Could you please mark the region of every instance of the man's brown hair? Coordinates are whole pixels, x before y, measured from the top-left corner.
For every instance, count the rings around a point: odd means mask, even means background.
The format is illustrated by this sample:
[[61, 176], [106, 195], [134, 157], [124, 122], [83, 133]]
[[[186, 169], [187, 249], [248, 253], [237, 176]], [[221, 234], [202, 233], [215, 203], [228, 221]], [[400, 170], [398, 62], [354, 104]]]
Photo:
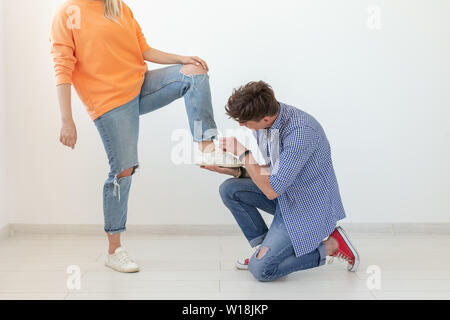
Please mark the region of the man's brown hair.
[[239, 122], [255, 121], [259, 121], [266, 116], [273, 116], [277, 114], [278, 110], [278, 104], [271, 86], [263, 81], [256, 82], [251, 82], [236, 89], [234, 89], [232, 94], [229, 99], [225, 108], [227, 115]]

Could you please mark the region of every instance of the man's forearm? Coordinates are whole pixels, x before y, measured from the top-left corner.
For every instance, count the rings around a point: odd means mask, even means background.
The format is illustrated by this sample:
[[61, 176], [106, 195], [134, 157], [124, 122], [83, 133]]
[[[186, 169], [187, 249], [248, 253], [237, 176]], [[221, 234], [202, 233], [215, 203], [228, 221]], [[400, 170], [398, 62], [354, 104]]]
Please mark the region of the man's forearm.
[[244, 158], [246, 173], [258, 187], [266, 196], [268, 199], [272, 200], [278, 197], [278, 195], [272, 188], [270, 184], [270, 169], [266, 166], [260, 166], [256, 161], [251, 153]]
[[160, 64], [177, 64], [182, 63], [182, 61], [181, 56], [174, 54], [167, 53], [153, 48], [149, 49], [143, 53], [144, 60], [155, 63]]

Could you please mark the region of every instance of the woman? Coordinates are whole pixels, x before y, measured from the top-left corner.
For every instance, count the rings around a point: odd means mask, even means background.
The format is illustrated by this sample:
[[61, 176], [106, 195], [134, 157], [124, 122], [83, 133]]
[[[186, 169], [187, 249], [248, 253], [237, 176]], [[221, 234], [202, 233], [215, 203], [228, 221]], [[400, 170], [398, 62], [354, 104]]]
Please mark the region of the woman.
[[[132, 176], [138, 166], [137, 149], [140, 116], [160, 108], [179, 98], [184, 96], [191, 132], [199, 147], [196, 164], [201, 165], [240, 166], [235, 158], [214, 148], [214, 141], [217, 131], [213, 116], [207, 64], [200, 58], [166, 53], [150, 47], [130, 9], [122, 0], [67, 0], [55, 14], [52, 25], [50, 39], [56, 77], [57, 92], [62, 118], [62, 125], [60, 137], [61, 143], [74, 149], [77, 138], [77, 134], [71, 111], [71, 84], [72, 84], [95, 124], [103, 142], [110, 165], [110, 171], [103, 189], [103, 201], [105, 228], [109, 241], [109, 249], [105, 265], [121, 272], [138, 272], [138, 266], [121, 246], [120, 233], [126, 230], [127, 205]], [[162, 64], [177, 64], [166, 68], [149, 71], [144, 60]]]

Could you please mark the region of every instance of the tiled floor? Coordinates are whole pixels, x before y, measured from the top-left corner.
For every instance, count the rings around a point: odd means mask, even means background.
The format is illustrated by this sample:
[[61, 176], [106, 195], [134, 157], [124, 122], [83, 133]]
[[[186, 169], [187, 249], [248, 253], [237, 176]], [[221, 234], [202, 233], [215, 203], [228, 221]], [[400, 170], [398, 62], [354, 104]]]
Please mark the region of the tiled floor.
[[[361, 254], [361, 264], [357, 273], [347, 272], [345, 265], [338, 261], [318, 268], [298, 272], [273, 282], [265, 283], [256, 281], [249, 272], [236, 270], [233, 263], [236, 258], [249, 256], [252, 251], [241, 235], [219, 236], [165, 236], [125, 235], [123, 240], [124, 245], [141, 267], [141, 272], [133, 274], [122, 274], [105, 267], [103, 263], [106, 250], [106, 240], [103, 236], [69, 235], [35, 235], [29, 234], [17, 235], [6, 240], [0, 241], [0, 299], [450, 299], [450, 257], [445, 254], [450, 244], [450, 235], [440, 234], [429, 234], [351, 233], [351, 237]], [[69, 265], [79, 265], [81, 273], [81, 289], [68, 289], [67, 283], [71, 275], [66, 272]], [[368, 273], [374, 265], [379, 268], [381, 289], [370, 287], [372, 274]]]

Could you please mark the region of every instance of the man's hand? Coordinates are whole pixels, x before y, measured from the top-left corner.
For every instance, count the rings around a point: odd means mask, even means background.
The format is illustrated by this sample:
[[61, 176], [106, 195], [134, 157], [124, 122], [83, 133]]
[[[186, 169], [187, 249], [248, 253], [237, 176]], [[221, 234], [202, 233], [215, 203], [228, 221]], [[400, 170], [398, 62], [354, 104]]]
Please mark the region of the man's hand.
[[246, 148], [234, 137], [226, 137], [224, 138], [220, 138], [219, 143], [219, 147], [224, 151], [229, 152], [235, 155], [235, 156], [239, 156], [240, 155], [246, 151]]
[[230, 175], [234, 177], [238, 176], [239, 170], [238, 168], [227, 168], [216, 166], [201, 166], [201, 168], [215, 172], [222, 174]]

